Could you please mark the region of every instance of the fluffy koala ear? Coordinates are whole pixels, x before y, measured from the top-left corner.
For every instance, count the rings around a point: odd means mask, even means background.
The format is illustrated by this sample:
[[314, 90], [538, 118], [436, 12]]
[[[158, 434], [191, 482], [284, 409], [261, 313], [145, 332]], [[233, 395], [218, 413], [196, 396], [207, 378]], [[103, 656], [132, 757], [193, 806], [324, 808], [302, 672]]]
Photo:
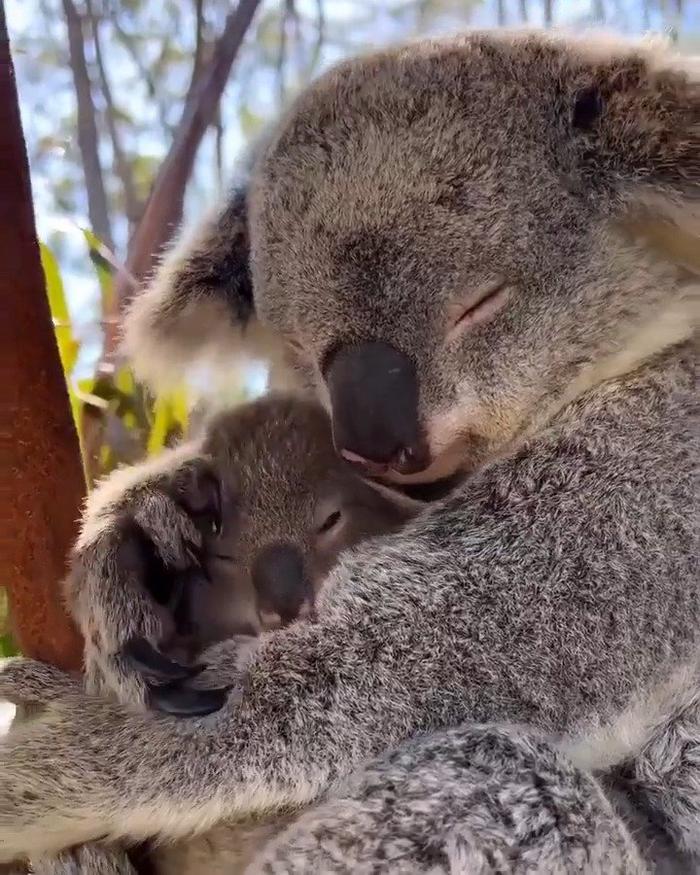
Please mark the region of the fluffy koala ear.
[[617, 47], [593, 41], [581, 44], [568, 91], [570, 131], [578, 146], [576, 162], [588, 185], [613, 191], [622, 198], [623, 211], [646, 221], [651, 218], [675, 225], [680, 232], [696, 237], [700, 234], [700, 60], [681, 56], [660, 41]]
[[247, 220], [246, 191], [242, 188], [234, 191], [225, 204], [179, 240], [165, 256], [150, 285], [136, 297], [125, 317], [122, 350], [129, 359], [138, 377], [154, 389], [163, 390], [180, 381], [188, 368], [200, 362], [229, 369], [236, 360], [257, 359], [275, 363], [280, 356], [280, 343], [256, 321], [249, 265], [249, 240]]

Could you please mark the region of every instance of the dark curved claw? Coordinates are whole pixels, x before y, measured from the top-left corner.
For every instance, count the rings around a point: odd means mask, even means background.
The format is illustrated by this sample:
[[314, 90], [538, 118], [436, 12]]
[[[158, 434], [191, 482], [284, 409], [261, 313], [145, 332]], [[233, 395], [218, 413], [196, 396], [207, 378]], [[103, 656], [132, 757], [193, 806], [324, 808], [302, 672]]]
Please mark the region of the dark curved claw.
[[170, 685], [149, 687], [148, 703], [150, 707], [173, 716], [190, 717], [205, 716], [221, 709], [225, 703], [231, 687], [216, 689], [192, 689], [176, 683]]
[[145, 638], [132, 638], [122, 647], [122, 654], [134, 669], [154, 683], [166, 684], [191, 678], [202, 672], [205, 666], [201, 665], [186, 666], [166, 656], [156, 649]]

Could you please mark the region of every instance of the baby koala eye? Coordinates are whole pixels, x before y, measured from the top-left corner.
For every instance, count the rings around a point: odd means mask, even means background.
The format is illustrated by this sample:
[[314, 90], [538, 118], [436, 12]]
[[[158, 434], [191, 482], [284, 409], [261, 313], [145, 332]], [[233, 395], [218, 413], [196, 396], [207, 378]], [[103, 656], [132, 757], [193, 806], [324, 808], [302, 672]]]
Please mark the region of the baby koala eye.
[[331, 543], [342, 529], [344, 522], [343, 497], [339, 488], [323, 489], [322, 495], [318, 497], [312, 522], [314, 535], [323, 543], [327, 545]]
[[509, 297], [510, 286], [507, 280], [501, 276], [483, 285], [465, 299], [455, 302], [451, 308], [450, 328], [447, 336], [452, 336], [466, 328], [486, 322], [504, 307]]
[[317, 528], [317, 534], [321, 535], [329, 532], [333, 529], [340, 523], [342, 515], [339, 510], [335, 510], [326, 516], [325, 518]]

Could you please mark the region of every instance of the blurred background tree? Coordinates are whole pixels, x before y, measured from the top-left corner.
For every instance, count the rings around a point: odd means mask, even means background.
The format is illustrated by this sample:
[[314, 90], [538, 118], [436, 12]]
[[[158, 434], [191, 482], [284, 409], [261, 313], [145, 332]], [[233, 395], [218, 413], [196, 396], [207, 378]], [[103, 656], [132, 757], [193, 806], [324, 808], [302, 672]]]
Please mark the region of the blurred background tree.
[[148, 399], [115, 353], [120, 315], [183, 219], [196, 215], [219, 197], [236, 156], [296, 91], [328, 65], [359, 50], [420, 34], [441, 34], [469, 26], [543, 25], [602, 25], [626, 32], [668, 31], [690, 51], [700, 48], [700, 0], [237, 0], [7, 0], [7, 8], [32, 171], [39, 231], [53, 314], [90, 482], [122, 462], [129, 462], [172, 441], [188, 426], [188, 413], [203, 395], [226, 404], [264, 387], [264, 369], [255, 362], [217, 387], [206, 373], [173, 398]]

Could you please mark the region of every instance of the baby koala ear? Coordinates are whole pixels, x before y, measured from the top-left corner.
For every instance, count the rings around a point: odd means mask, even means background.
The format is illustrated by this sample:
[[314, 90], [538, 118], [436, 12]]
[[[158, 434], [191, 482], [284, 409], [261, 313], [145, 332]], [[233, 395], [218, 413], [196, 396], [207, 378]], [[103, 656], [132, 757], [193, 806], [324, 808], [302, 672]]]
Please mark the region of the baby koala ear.
[[586, 187], [606, 190], [619, 200], [623, 213], [653, 217], [676, 225], [683, 233], [700, 235], [700, 61], [682, 56], [660, 41], [617, 45], [613, 42], [576, 43], [567, 74], [568, 124], [576, 155], [575, 160]]
[[227, 370], [235, 366], [237, 360], [255, 359], [278, 362], [281, 343], [257, 322], [249, 264], [249, 243], [246, 187], [241, 187], [234, 190], [223, 206], [200, 222], [191, 232], [185, 233], [164, 257], [150, 285], [135, 298], [125, 318], [122, 347], [137, 376], [155, 390], [165, 390], [179, 383], [192, 365], [200, 362]]
[[202, 458], [182, 467], [176, 474], [171, 487], [172, 496], [187, 512], [205, 536], [216, 536], [222, 533], [225, 511], [224, 505], [226, 500], [223, 484], [213, 465]]

